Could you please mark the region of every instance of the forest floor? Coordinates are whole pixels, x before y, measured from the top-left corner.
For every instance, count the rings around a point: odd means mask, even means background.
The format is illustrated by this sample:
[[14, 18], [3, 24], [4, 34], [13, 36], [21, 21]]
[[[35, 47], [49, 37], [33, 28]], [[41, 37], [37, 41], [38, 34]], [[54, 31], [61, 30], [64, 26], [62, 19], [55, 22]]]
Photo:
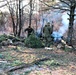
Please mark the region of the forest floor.
[[[65, 51], [61, 49], [57, 49], [57, 48], [53, 46], [52, 49], [39, 48], [35, 49], [33, 48], [29, 48], [17, 46], [4, 46], [0, 48], [0, 75], [76, 75], [76, 51], [72, 51], [70, 52], [69, 48], [66, 52], [66, 49]], [[39, 60], [42, 59], [44, 60]]]

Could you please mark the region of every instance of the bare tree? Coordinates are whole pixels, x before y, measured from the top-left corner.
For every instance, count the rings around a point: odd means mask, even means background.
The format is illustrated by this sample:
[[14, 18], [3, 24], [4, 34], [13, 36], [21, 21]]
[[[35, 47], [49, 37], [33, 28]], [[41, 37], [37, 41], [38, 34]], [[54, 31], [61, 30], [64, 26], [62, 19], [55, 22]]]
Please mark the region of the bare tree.
[[19, 29], [18, 36], [20, 36], [22, 27], [22, 23], [21, 19], [22, 15], [21, 3], [21, 0], [19, 0]]
[[72, 42], [73, 34], [73, 30], [74, 20], [75, 14], [76, 4], [76, 0], [59, 0], [60, 2], [54, 5], [54, 6], [47, 3], [41, 0], [39, 0], [39, 1], [44, 3], [46, 6], [51, 8], [51, 7], [55, 9], [66, 10], [64, 11], [69, 11], [68, 16], [69, 14], [69, 23], [68, 34], [67, 41], [68, 45], [71, 45], [72, 47]]
[[13, 29], [14, 36], [18, 36], [19, 37], [21, 33], [22, 28], [24, 23], [22, 23], [23, 21], [22, 22], [23, 18], [22, 20], [23, 15], [23, 11], [24, 7], [25, 7], [29, 4], [23, 6], [22, 8], [22, 1], [24, 0], [14, 0], [12, 3], [11, 0], [10, 1], [10, 2], [7, 0], [7, 2], [10, 13], [12, 21]]
[[6, 13], [3, 13], [1, 10], [0, 12], [0, 30], [5, 30], [5, 26], [6, 22], [5, 17], [6, 19]]
[[32, 11], [32, 0], [30, 0], [30, 8], [29, 19], [29, 26], [31, 26], [31, 25], [32, 13], [33, 9]]
[[62, 4], [62, 6], [59, 6], [60, 10], [62, 10], [69, 11], [68, 16], [69, 14], [69, 26], [68, 31], [67, 44], [72, 46], [73, 45], [72, 41], [73, 35], [73, 30], [74, 22], [75, 12], [76, 4], [76, 0], [67, 0], [63, 1], [65, 0], [60, 0], [60, 1]]

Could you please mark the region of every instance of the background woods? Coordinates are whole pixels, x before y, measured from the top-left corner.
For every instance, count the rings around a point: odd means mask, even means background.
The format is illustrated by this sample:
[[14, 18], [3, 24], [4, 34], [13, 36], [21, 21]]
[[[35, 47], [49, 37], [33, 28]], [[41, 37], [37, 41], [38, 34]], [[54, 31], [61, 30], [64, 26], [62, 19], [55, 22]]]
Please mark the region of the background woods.
[[[68, 1], [66, 0], [65, 1], [61, 0], [28, 0], [26, 4], [25, 0], [13, 0], [15, 1], [9, 0], [5, 0], [7, 1], [1, 1], [1, 3], [5, 3], [0, 6], [2, 8], [8, 7], [7, 8], [7, 10], [10, 12], [5, 11], [7, 12], [3, 12], [1, 9], [1, 14], [0, 14], [1, 16], [0, 17], [2, 17], [0, 21], [2, 22], [0, 22], [2, 27], [3, 25], [7, 31], [8, 30], [9, 29], [12, 33], [13, 31], [14, 36], [22, 36], [24, 35], [25, 37], [24, 30], [24, 29], [30, 25], [35, 31], [36, 32], [40, 33], [41, 30], [41, 33], [44, 26], [47, 22], [50, 22], [52, 25], [52, 21], [54, 21], [54, 29], [59, 29], [61, 24], [59, 23], [61, 22], [63, 26], [64, 24], [62, 22], [63, 21], [62, 18], [64, 12], [67, 12], [65, 13], [69, 16], [68, 17], [66, 20], [70, 21], [69, 22], [66, 26], [67, 26], [66, 33], [68, 29], [67, 39], [67, 43], [70, 45], [72, 45], [73, 39], [75, 39], [75, 34], [74, 30], [75, 32], [74, 26], [75, 28], [75, 15], [76, 1], [74, 0], [73, 1], [69, 0]], [[58, 21], [57, 19], [58, 17]], [[4, 21], [6, 20], [6, 22]], [[7, 26], [8, 28], [7, 30]], [[4, 19], [5, 17], [5, 20]]]
[[76, 0], [0, 0], [0, 75], [76, 75]]

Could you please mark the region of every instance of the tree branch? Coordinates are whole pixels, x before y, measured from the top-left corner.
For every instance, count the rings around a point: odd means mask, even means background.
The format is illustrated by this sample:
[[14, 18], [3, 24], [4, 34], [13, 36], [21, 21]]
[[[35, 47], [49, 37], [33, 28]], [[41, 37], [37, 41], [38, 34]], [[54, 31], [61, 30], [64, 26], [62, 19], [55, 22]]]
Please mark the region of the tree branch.
[[60, 7], [62, 6], [53, 6], [49, 5], [44, 2], [40, 0], [38, 0], [47, 6], [52, 8], [57, 9], [68, 11], [70, 11], [70, 9], [66, 8], [68, 9], [64, 8]]
[[29, 5], [31, 3], [29, 2], [28, 4], [23, 6], [22, 9], [23, 11], [24, 7], [25, 7]]
[[[7, 5], [7, 3], [3, 4], [5, 5], [0, 6], [0, 8], [1, 8]], [[14, 2], [15, 0], [11, 1], [8, 1], [8, 3]], [[7, 1], [8, 0], [6, 0], [6, 1]], [[4, 2], [4, 1], [3, 0], [3, 2]]]
[[69, 6], [70, 6], [69, 3], [64, 1], [65, 0], [60, 0], [60, 2], [61, 2]]

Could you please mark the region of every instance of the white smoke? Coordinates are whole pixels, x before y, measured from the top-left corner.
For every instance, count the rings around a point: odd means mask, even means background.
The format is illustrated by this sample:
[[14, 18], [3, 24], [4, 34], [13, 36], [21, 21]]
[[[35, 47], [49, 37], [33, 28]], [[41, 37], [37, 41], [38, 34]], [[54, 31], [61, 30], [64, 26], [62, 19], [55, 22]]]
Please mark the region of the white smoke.
[[68, 18], [69, 20], [69, 16], [66, 11], [64, 14], [63, 12], [62, 19], [62, 23], [65, 30], [69, 29], [68, 28], [69, 22]]
[[58, 31], [61, 35], [65, 35], [63, 34], [67, 32], [66, 31], [68, 30], [69, 22], [68, 18], [69, 20], [69, 14], [68, 16], [67, 12], [65, 12], [63, 13], [61, 19], [62, 17], [62, 25]]
[[53, 31], [52, 37], [53, 36], [54, 37], [54, 41], [59, 40], [61, 40], [61, 38], [64, 34], [64, 32], [65, 34], [68, 29], [69, 23], [69, 19], [68, 21], [69, 16], [68, 16], [67, 12], [64, 12], [61, 17], [62, 21], [61, 20], [62, 24], [62, 27], [61, 25], [58, 31]]
[[[69, 17], [67, 13], [67, 12], [62, 13], [56, 12], [51, 12], [48, 14], [49, 13], [45, 13], [41, 16], [40, 21], [40, 23], [41, 27], [44, 27], [47, 22], [48, 22], [52, 23], [50, 22], [55, 21], [57, 24], [57, 22], [61, 22], [62, 23], [62, 27], [61, 25], [58, 31], [53, 31], [53, 35], [56, 39], [58, 36], [58, 38], [64, 35], [64, 32], [65, 34], [68, 29], [69, 21], [68, 19]], [[41, 32], [41, 28], [40, 28], [36, 31], [39, 33]]]

